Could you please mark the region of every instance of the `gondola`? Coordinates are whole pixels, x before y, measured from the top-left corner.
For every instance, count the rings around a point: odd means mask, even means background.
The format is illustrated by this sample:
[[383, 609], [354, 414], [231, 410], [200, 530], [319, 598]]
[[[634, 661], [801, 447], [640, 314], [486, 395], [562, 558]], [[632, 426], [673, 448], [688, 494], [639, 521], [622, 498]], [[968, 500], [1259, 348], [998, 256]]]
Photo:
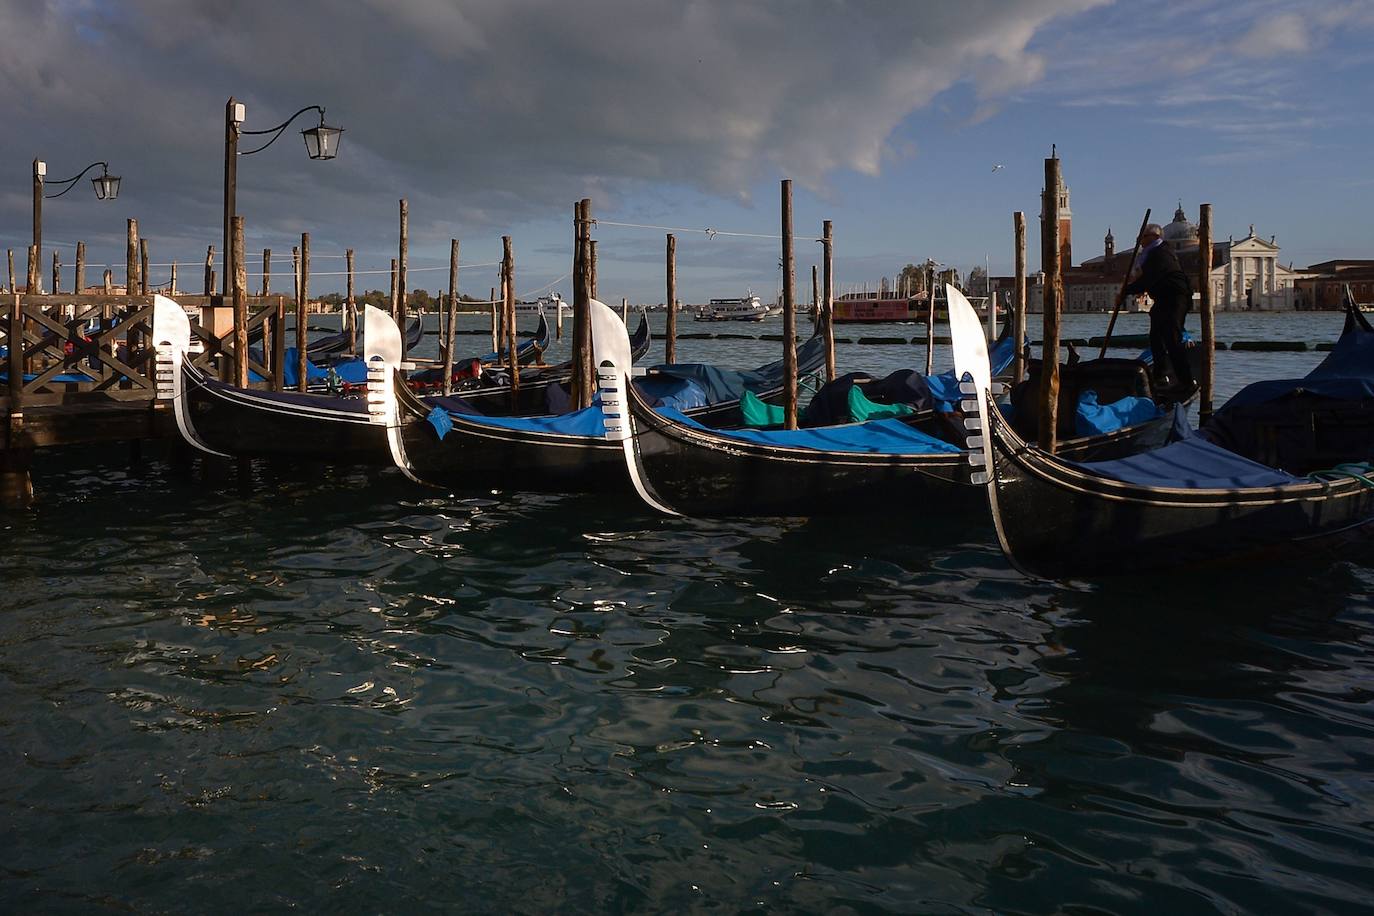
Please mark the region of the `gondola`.
[[[598, 351], [598, 363], [602, 365], [603, 397], [624, 420], [615, 434], [622, 446], [627, 468], [638, 493], [652, 507], [671, 514], [730, 517], [809, 516], [880, 511], [899, 505], [924, 512], [981, 513], [985, 498], [972, 484], [960, 415], [928, 411], [915, 416], [794, 430], [712, 430], [673, 410], [653, 407], [634, 385], [624, 385], [622, 366], [608, 366]], [[1090, 453], [1106, 446], [1127, 449], [1141, 429], [1125, 429], [1077, 439], [1068, 446], [1076, 453]], [[592, 326], [613, 336], [615, 329], [608, 321]], [[963, 298], [956, 289], [949, 295]]]
[[[380, 368], [369, 369], [368, 400], [372, 406], [371, 423], [384, 431], [393, 462], [412, 480], [429, 485], [466, 490], [505, 489], [554, 493], [626, 491], [628, 485], [618, 444], [605, 438], [605, 417], [601, 404], [560, 416], [528, 417], [488, 417], [457, 411], [423, 401], [402, 382], [399, 372]], [[604, 309], [619, 328], [626, 361], [629, 357], [629, 341], [619, 317]], [[367, 321], [373, 321], [373, 310], [368, 308]]]
[[[174, 301], [158, 295], [154, 303], [153, 329], [156, 347], [158, 398], [171, 402], [177, 425], [184, 441], [201, 451], [217, 456], [276, 457], [345, 464], [391, 465], [385, 433], [368, 422], [368, 405], [364, 397], [349, 398], [243, 388], [209, 377], [188, 358], [189, 325], [184, 312]], [[368, 331], [376, 337], [367, 341], [367, 349], [399, 369], [401, 346], [399, 330], [384, 312], [369, 321]]]
[[[1374, 532], [1374, 486], [1368, 462], [1374, 457], [1374, 333], [1351, 318], [1331, 354], [1306, 378], [1256, 383], [1235, 395], [1197, 435], [1181, 429], [1178, 440], [1154, 450], [1118, 460], [1085, 462], [1047, 453], [1023, 441], [995, 408], [978, 321], [971, 309], [951, 309], [957, 368], [971, 379], [966, 410], [974, 414], [976, 481], [984, 483], [999, 543], [1011, 564], [1028, 576], [1046, 578], [1097, 577], [1203, 565], [1255, 561], [1278, 563], [1325, 550]], [[1217, 444], [1221, 442], [1287, 442], [1267, 455], [1275, 466]]]
[[[341, 464], [390, 466], [392, 461], [384, 430], [369, 422], [367, 400], [361, 395], [349, 397], [244, 388], [209, 377], [186, 357], [189, 326], [179, 305], [159, 296], [154, 309], [154, 331], [158, 342], [158, 396], [171, 402], [179, 431], [186, 442], [204, 453], [226, 457], [270, 457]], [[376, 340], [364, 337], [365, 346], [372, 359], [400, 368], [401, 333], [386, 313], [372, 308], [367, 314], [367, 330]], [[468, 409], [454, 398], [432, 396], [424, 398], [426, 405], [459, 411]]]
[[601, 398], [613, 420], [606, 435], [616, 444], [635, 490], [648, 505], [667, 514], [702, 516], [809, 516], [844, 511], [861, 511], [896, 505], [952, 510], [977, 507], [981, 495], [968, 482], [968, 465], [962, 449], [894, 418], [818, 429], [714, 431], [675, 409], [655, 408], [631, 381], [631, 367], [621, 355], [628, 351], [608, 309], [595, 302], [592, 323]]

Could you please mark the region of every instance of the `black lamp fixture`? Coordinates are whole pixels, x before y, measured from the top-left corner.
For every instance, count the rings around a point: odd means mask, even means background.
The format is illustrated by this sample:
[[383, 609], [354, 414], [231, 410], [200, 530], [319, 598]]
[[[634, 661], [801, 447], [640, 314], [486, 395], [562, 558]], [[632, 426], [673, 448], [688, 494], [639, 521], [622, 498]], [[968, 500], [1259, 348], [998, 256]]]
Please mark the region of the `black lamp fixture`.
[[336, 157], [343, 129], [327, 125], [324, 120], [324, 109], [320, 108], [320, 122], [317, 126], [301, 130], [309, 158], [315, 160], [328, 160]]

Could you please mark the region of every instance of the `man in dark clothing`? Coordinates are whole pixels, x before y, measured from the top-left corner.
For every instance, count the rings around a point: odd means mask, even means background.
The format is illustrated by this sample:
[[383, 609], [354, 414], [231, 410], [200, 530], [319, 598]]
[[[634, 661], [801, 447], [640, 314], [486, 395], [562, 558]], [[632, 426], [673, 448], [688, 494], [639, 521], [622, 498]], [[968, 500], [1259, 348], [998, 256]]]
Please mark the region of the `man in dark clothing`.
[[1174, 400], [1184, 400], [1197, 389], [1182, 339], [1183, 322], [1191, 307], [1192, 291], [1189, 281], [1172, 249], [1162, 241], [1162, 228], [1157, 224], [1148, 224], [1139, 236], [1140, 250], [1131, 272], [1138, 275], [1118, 296], [1116, 304], [1119, 308], [1125, 295], [1147, 293], [1153, 301], [1150, 313], [1150, 339], [1154, 379], [1163, 380], [1167, 360], [1173, 385], [1163, 393]]

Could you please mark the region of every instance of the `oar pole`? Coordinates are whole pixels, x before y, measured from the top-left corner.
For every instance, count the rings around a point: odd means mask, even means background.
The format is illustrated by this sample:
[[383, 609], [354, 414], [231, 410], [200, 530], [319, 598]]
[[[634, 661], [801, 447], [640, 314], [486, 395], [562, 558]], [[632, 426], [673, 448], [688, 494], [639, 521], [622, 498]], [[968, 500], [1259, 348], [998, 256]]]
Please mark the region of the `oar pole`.
[[1151, 210], [1147, 208], [1139, 230], [1136, 237], [1130, 260], [1127, 264], [1123, 277], [1119, 297], [1114, 307], [1098, 358], [1104, 358], [1107, 351], [1121, 306], [1122, 298], [1130, 281], [1130, 275], [1140, 248], [1140, 238], [1149, 222]]

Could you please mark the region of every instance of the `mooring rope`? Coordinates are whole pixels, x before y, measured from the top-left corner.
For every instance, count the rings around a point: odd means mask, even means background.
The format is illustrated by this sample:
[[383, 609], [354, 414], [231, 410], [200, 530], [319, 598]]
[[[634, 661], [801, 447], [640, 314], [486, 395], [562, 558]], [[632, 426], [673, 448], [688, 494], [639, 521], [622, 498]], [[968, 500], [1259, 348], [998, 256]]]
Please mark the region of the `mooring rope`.
[[1308, 479], [1314, 482], [1334, 482], [1353, 478], [1361, 483], [1364, 487], [1374, 490], [1374, 480], [1370, 476], [1374, 471], [1374, 464], [1367, 462], [1352, 462], [1340, 464], [1330, 469], [1312, 472], [1308, 475]]

